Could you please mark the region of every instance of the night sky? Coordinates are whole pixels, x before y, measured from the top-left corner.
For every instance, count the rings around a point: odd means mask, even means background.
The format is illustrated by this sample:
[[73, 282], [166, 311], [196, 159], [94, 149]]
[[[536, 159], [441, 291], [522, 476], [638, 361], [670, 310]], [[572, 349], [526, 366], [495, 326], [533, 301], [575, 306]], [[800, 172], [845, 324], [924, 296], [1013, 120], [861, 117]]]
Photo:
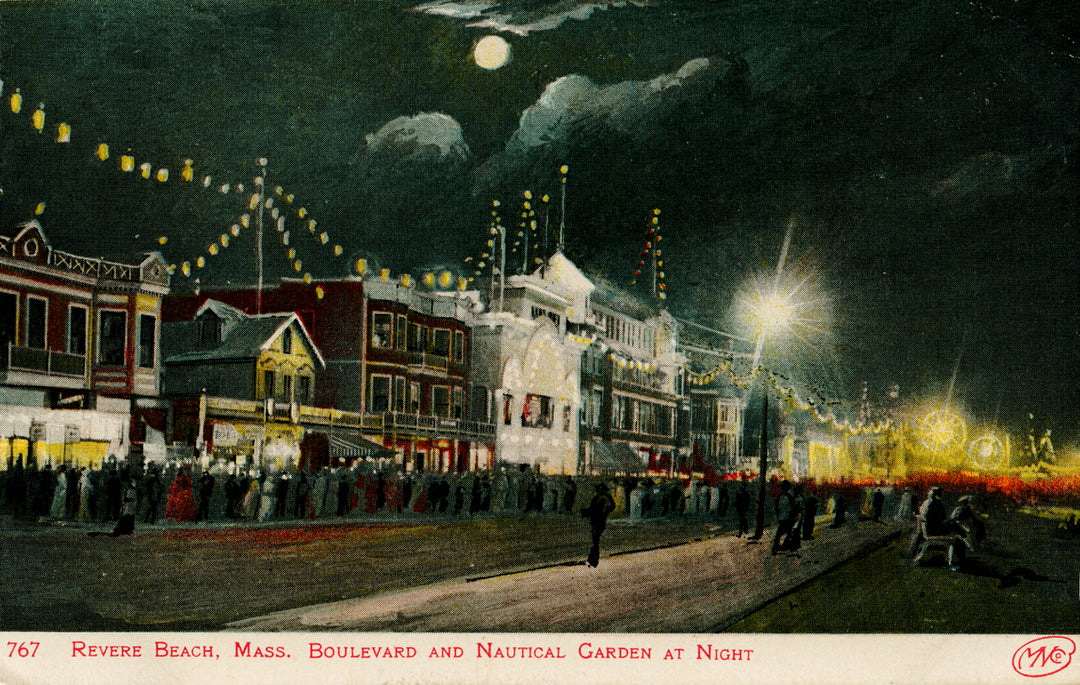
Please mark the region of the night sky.
[[[555, 231], [559, 221], [560, 166], [566, 164], [566, 253], [581, 266], [629, 288], [646, 236], [647, 219], [659, 208], [668, 307], [675, 315], [750, 336], [737, 302], [755, 278], [772, 281], [787, 229], [792, 233], [783, 276], [803, 285], [812, 321], [768, 350], [764, 364], [851, 406], [863, 379], [878, 398], [894, 383], [911, 403], [950, 397], [965, 408], [973, 425], [996, 422], [1021, 433], [1031, 412], [1039, 428], [1052, 428], [1058, 448], [1075, 444], [1080, 413], [1077, 200], [1080, 183], [1080, 18], [1071, 4], [1009, 0], [677, 2], [362, 3], [254, 0], [175, 3], [109, 2], [0, 2], [0, 77], [4, 82], [0, 131], [0, 230], [9, 233], [45, 202], [41, 220], [55, 248], [104, 256], [157, 248], [176, 265], [204, 254], [208, 266], [174, 276], [174, 289], [254, 279], [252, 232], [247, 229], [212, 256], [206, 249], [245, 212], [258, 157], [268, 158], [269, 184], [296, 196], [292, 206], [278, 200], [302, 268], [298, 273], [272, 230], [267, 267], [271, 274], [342, 276], [361, 255], [395, 273], [444, 267], [468, 277], [485, 249], [492, 200], [499, 199], [506, 223], [516, 225], [523, 190], [551, 197], [536, 213]], [[508, 41], [511, 58], [500, 68], [481, 69], [471, 54], [476, 41], [493, 33]], [[171, 170], [165, 183], [118, 170], [122, 154]], [[45, 103], [44, 133], [34, 131], [29, 114]], [[72, 125], [71, 143], [54, 142], [59, 121]], [[24, 110], [14, 115], [6, 100], [19, 87]], [[182, 181], [183, 159], [192, 159], [193, 182]], [[93, 156], [101, 141], [111, 146], [107, 162]]]

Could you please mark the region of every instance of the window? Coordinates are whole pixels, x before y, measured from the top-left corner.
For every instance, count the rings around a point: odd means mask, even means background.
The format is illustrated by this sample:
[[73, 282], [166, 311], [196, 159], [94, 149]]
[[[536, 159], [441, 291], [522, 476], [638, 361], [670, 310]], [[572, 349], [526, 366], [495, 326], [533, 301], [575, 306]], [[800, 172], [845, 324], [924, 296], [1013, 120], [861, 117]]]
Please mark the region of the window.
[[293, 377], [290, 375], [283, 375], [282, 380], [283, 384], [282, 391], [282, 400], [286, 402], [292, 402], [292, 387]]
[[409, 412], [413, 414], [420, 414], [420, 400], [421, 396], [419, 383], [413, 382], [409, 384]]
[[460, 331], [454, 331], [453, 336], [453, 356], [454, 360], [460, 362], [464, 361], [464, 333]]
[[454, 387], [452, 393], [452, 403], [451, 414], [453, 418], [458, 419], [464, 418], [463, 414], [464, 410], [464, 394], [462, 388], [458, 387]]
[[450, 417], [450, 388], [446, 386], [434, 386], [431, 391], [431, 399], [432, 403], [431, 414], [440, 417]]
[[504, 425], [511, 425], [513, 413], [513, 395], [504, 395], [503, 420]]
[[372, 315], [372, 326], [371, 343], [373, 348], [392, 348], [393, 344], [393, 315], [385, 312], [374, 312]]
[[395, 344], [395, 348], [399, 350], [406, 350], [407, 330], [408, 326], [407, 317], [403, 315], [398, 315], [396, 319]]
[[292, 354], [293, 338], [293, 333], [291, 328], [286, 328], [282, 334], [282, 352], [285, 354]]
[[408, 345], [408, 350], [414, 352], [421, 352], [425, 351], [426, 343], [426, 328], [416, 324], [410, 323], [408, 327], [409, 328]]
[[99, 319], [100, 337], [99, 360], [100, 364], [121, 366], [125, 364], [126, 335], [126, 313], [122, 311], [113, 311], [105, 310], [100, 312]]
[[394, 411], [399, 412], [405, 412], [407, 406], [406, 385], [406, 381], [405, 377], [399, 376], [394, 378], [394, 390], [393, 394], [394, 406]]
[[216, 345], [221, 342], [221, 321], [213, 312], [207, 311], [199, 319], [199, 341], [200, 345]]
[[298, 379], [298, 387], [297, 402], [303, 404], [311, 404], [311, 378], [307, 376], [300, 376]]
[[487, 421], [491, 420], [489, 413], [489, 394], [487, 388], [483, 386], [473, 386], [470, 390], [470, 407], [469, 416], [476, 420]]
[[73, 305], [69, 307], [67, 341], [67, 352], [70, 354], [81, 355], [86, 355], [87, 310], [85, 307]]
[[522, 427], [530, 427], [549, 428], [552, 423], [552, 403], [549, 397], [540, 395], [528, 394], [525, 400], [522, 411], [521, 420]]
[[275, 387], [275, 373], [272, 371], [264, 371], [263, 376], [263, 398], [273, 398]]
[[28, 296], [27, 301], [25, 347], [40, 349], [44, 349], [46, 345], [46, 328], [47, 300]]
[[570, 432], [571, 418], [572, 414], [570, 406], [563, 406], [563, 432]]
[[433, 330], [433, 347], [432, 351], [436, 355], [444, 357], [448, 357], [450, 353], [450, 330], [442, 328]]
[[368, 406], [370, 412], [376, 413], [389, 411], [390, 403], [391, 384], [390, 377], [385, 375], [372, 375], [370, 382], [370, 389]]
[[139, 333], [138, 366], [144, 368], [154, 368], [156, 365], [156, 319], [151, 315], [143, 314], [139, 316]]

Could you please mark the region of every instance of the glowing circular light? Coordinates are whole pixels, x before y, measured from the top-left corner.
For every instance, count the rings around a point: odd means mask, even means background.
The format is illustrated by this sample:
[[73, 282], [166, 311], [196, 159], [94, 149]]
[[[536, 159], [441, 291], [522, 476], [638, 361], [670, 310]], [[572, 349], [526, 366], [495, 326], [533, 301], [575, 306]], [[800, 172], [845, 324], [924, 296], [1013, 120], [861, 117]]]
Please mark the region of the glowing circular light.
[[942, 452], [956, 449], [962, 446], [966, 439], [966, 422], [956, 413], [946, 409], [937, 409], [926, 412], [917, 418], [915, 426], [915, 431], [920, 443], [926, 448], [938, 452]]
[[488, 35], [478, 41], [473, 50], [473, 58], [478, 66], [487, 70], [495, 70], [506, 64], [510, 57], [510, 45], [502, 38], [495, 35]]
[[973, 439], [968, 448], [968, 460], [971, 465], [981, 470], [986, 470], [1001, 466], [1004, 453], [1004, 448], [1000, 439], [992, 433], [988, 433]]

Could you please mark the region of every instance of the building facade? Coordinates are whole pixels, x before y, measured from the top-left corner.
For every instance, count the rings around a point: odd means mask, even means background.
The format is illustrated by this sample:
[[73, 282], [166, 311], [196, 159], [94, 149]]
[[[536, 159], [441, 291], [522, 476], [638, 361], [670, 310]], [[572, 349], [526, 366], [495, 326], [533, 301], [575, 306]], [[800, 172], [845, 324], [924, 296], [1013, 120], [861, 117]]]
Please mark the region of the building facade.
[[[145, 253], [122, 261], [79, 256], [52, 248], [38, 220], [23, 224], [14, 236], [0, 236], [0, 401], [10, 456], [20, 453], [42, 461], [96, 464], [108, 457], [126, 459], [130, 443], [142, 443], [146, 427], [164, 428], [168, 407], [159, 400], [161, 302], [169, 287], [169, 272], [159, 253]], [[111, 427], [103, 434], [93, 423]], [[65, 410], [82, 410], [78, 416]]]

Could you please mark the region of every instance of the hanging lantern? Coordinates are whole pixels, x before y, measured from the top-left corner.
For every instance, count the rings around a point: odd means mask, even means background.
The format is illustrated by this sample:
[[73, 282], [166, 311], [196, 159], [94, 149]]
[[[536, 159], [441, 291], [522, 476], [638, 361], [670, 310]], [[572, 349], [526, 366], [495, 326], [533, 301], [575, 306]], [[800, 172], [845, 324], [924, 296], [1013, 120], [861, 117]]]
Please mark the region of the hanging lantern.
[[265, 208], [269, 209], [269, 208], [273, 207], [274, 202], [272, 197], [266, 199], [264, 203]]
[[[285, 219], [282, 215], [281, 217], [277, 217], [277, 221], [276, 225], [278, 232], [283, 232], [285, 227]], [[275, 212], [277, 211], [275, 208]]]
[[285, 230], [282, 234], [282, 244], [288, 246], [290, 241], [290, 232]]
[[283, 192], [283, 188], [280, 186], [276, 186], [275, 189], [275, 193], [279, 196], [281, 196]]
[[389, 269], [384, 268], [380, 270], [380, 274], [379, 276], [382, 281], [389, 281], [389, 273], [390, 275]]
[[219, 190], [221, 194], [227, 194], [230, 190], [230, 186], [227, 184], [222, 184], [224, 185], [220, 186]]
[[184, 276], [190, 276], [191, 270], [191, 266], [189, 262], [186, 261], [181, 264], [181, 271]]
[[310, 284], [312, 280], [311, 274], [309, 273], [304, 273], [303, 277], [302, 279], [305, 284]]
[[43, 131], [45, 120], [44, 105], [42, 102], [32, 116], [32, 125], [39, 133]]
[[212, 177], [208, 175], [204, 177], [203, 182], [203, 188], [207, 188], [211, 185], [212, 181]]
[[264, 178], [260, 176], [257, 176], [253, 178], [253, 183], [261, 188], [264, 184]]
[[275, 207], [271, 210], [271, 214], [272, 218], [277, 219], [279, 218], [279, 214], [280, 214], [279, 208]]
[[467, 286], [467, 279], [463, 277], [458, 277], [457, 282], [457, 289], [460, 291], [464, 291]]
[[367, 272], [367, 260], [364, 258], [358, 258], [356, 261], [354, 266], [357, 273], [364, 276]]
[[44, 211], [46, 207], [46, 203], [40, 201], [35, 208], [35, 215], [40, 216]]
[[222, 234], [219, 238], [219, 242], [222, 247], [228, 247], [229, 243], [229, 236], [226, 234]]
[[184, 166], [180, 175], [185, 182], [189, 182], [193, 179], [192, 160], [188, 159], [183, 160]]
[[298, 209], [297, 213], [299, 218], [305, 218], [307, 214], [307, 212], [306, 208], [302, 207]]
[[151, 175], [152, 168], [150, 163], [144, 162], [139, 167], [140, 171], [140, 175], [145, 179], [149, 179]]
[[258, 194], [252, 194], [249, 200], [248, 207], [250, 210], [254, 210], [259, 202], [259, 198]]
[[157, 182], [166, 182], [168, 179], [169, 173], [168, 169], [163, 168], [159, 169], [156, 175]]
[[22, 97], [18, 88], [17, 88], [15, 93], [11, 94], [10, 103], [11, 111], [16, 114], [20, 113], [22, 101]]
[[244, 228], [249, 228], [250, 218], [249, 214], [244, 213], [239, 217], [239, 221], [240, 225]]
[[292, 194], [287, 194], [284, 199], [287, 204], [291, 204], [292, 203], [294, 199], [294, 195]]
[[102, 143], [97, 146], [95, 153], [99, 160], [104, 161], [108, 159], [109, 155], [109, 148], [107, 144]]
[[335, 245], [333, 249], [333, 252], [335, 256], [339, 256], [343, 254], [343, 247], [340, 245]]
[[287, 250], [287, 255], [290, 260], [294, 259], [296, 255], [296, 250], [293, 248], [289, 248], [288, 252]]
[[329, 237], [327, 233], [325, 232], [324, 232], [320, 234], [319, 239], [321, 243], [321, 244], [325, 245], [329, 241]]
[[70, 143], [71, 128], [69, 124], [61, 122], [58, 126], [57, 143]]
[[212, 256], [216, 255], [218, 252], [218, 247], [217, 243], [213, 243], [209, 245], [208, 250], [209, 254]]
[[167, 271], [170, 276], [175, 274], [176, 269], [176, 265], [175, 264], [171, 264], [167, 266]]
[[161, 245], [165, 245], [169, 239], [165, 236], [160, 236], [158, 239], [158, 243]]
[[401, 285], [405, 287], [411, 287], [412, 283], [411, 275], [407, 274], [403, 274], [401, 277]]
[[309, 232], [314, 233], [315, 228], [317, 224], [316, 220], [312, 219], [310, 219], [307, 226], [309, 231]]
[[293, 267], [296, 272], [300, 272], [300, 271], [302, 267], [302, 262], [299, 260], [295, 260], [293, 264]]
[[196, 258], [195, 264], [197, 268], [202, 268], [205, 264], [205, 260], [203, 256], [200, 256]]
[[123, 155], [120, 159], [120, 167], [122, 171], [126, 172], [130, 172], [134, 170], [135, 166], [135, 160], [133, 156], [127, 155]]
[[238, 194], [244, 192], [245, 188], [244, 184], [238, 182], [235, 186], [235, 190]]
[[323, 299], [325, 292], [322, 286], [320, 285], [321, 286], [317, 286], [315, 290], [317, 299]]
[[439, 285], [445, 288], [450, 286], [452, 282], [452, 274], [448, 271], [442, 271], [439, 276]]
[[240, 226], [236, 224], [230, 225], [230, 234], [234, 237], [238, 237], [240, 233]]

